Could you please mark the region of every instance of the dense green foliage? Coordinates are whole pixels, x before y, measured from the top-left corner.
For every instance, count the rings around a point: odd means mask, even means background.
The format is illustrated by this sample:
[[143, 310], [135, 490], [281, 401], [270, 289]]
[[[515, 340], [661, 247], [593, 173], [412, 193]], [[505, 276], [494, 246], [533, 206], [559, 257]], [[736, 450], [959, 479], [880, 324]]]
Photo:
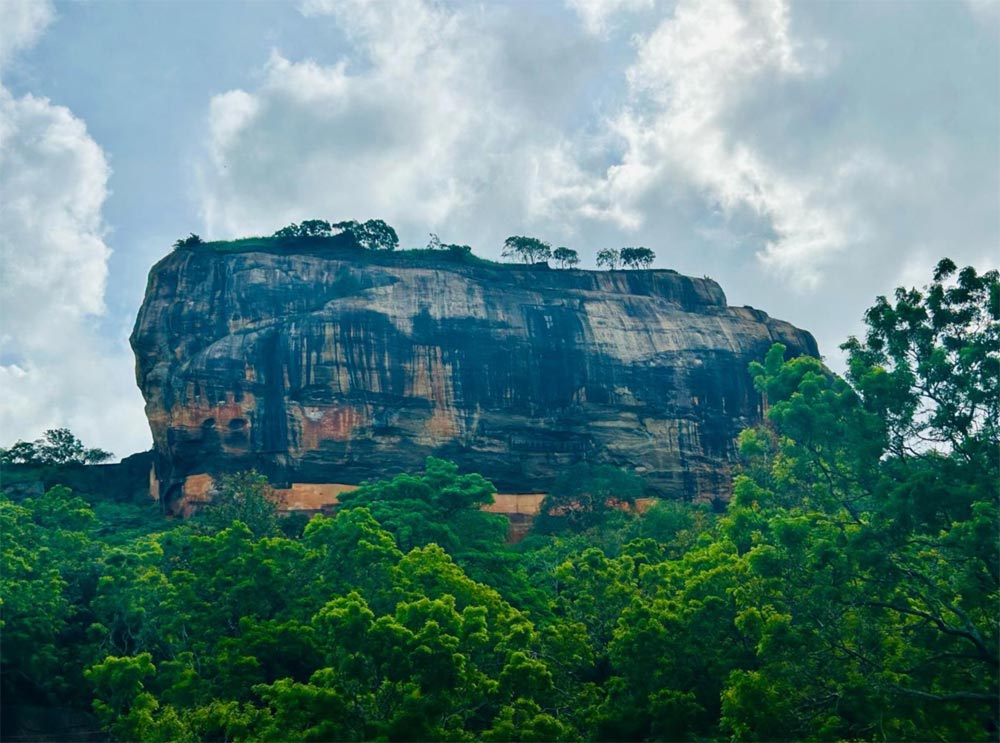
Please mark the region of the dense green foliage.
[[655, 252], [645, 247], [622, 247], [619, 252], [619, 257], [623, 266], [627, 268], [642, 269], [647, 268], [652, 265], [655, 258]]
[[350, 235], [359, 247], [369, 250], [394, 250], [400, 245], [395, 229], [382, 220], [369, 220], [363, 223], [352, 220], [331, 223], [325, 220], [314, 219], [288, 225], [275, 232], [271, 237], [280, 239], [297, 238], [316, 238], [329, 237], [343, 233]]
[[554, 534], [566, 530], [579, 533], [606, 523], [614, 511], [634, 507], [636, 500], [643, 494], [644, 484], [638, 476], [608, 465], [592, 465], [585, 463], [579, 463], [568, 469], [556, 479], [542, 504], [535, 529], [541, 533]]
[[597, 266], [616, 271], [619, 267], [637, 269], [645, 269], [650, 267], [655, 259], [655, 252], [645, 247], [624, 247], [620, 249], [604, 249], [598, 252], [596, 258]]
[[188, 238], [181, 238], [175, 241], [173, 245], [174, 249], [178, 249], [186, 247], [195, 247], [204, 244], [204, 240], [198, 235], [190, 232]]
[[117, 740], [996, 740], [998, 680], [997, 397], [1000, 393], [997, 276], [966, 269], [947, 287], [955, 268], [943, 263], [927, 292], [900, 292], [894, 305], [881, 298], [868, 315], [869, 335], [849, 341], [850, 379], [837, 378], [813, 358], [786, 359], [779, 345], [750, 370], [767, 407], [765, 421], [739, 437], [744, 464], [727, 513], [717, 517], [705, 506], [662, 502], [639, 516], [626, 506], [638, 493], [630, 477], [604, 468], [573, 470], [556, 489], [548, 516], [582, 515], [539, 530], [516, 546], [504, 545], [504, 521], [479, 509], [495, 492], [485, 479], [431, 458], [425, 472], [367, 484], [347, 497], [335, 517], [316, 516], [301, 530], [280, 527], [267, 507], [266, 483], [251, 473], [226, 480], [216, 514], [186, 522], [150, 521], [144, 531], [108, 531], [92, 508], [63, 487], [19, 503], [1, 498], [4, 704], [60, 704], [92, 709]]

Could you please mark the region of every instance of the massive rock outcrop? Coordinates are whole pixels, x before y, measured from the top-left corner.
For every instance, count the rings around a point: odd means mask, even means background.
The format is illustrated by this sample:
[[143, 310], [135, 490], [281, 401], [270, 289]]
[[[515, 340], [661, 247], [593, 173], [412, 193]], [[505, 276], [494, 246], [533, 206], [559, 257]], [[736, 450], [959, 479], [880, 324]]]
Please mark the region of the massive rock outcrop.
[[350, 483], [420, 469], [427, 454], [451, 459], [494, 480], [502, 492], [542, 492], [565, 466], [582, 459], [626, 467], [639, 473], [662, 495], [687, 499], [725, 497], [736, 434], [761, 415], [746, 367], [778, 340], [795, 353], [818, 353], [812, 335], [749, 307], [729, 307], [718, 284], [664, 270], [598, 272], [494, 264], [439, 252], [391, 253], [361, 251], [340, 237], [288, 248], [278, 243], [205, 245], [177, 250], [154, 266], [131, 341], [154, 440], [160, 494], [168, 503], [180, 497], [182, 482], [191, 475], [255, 467], [279, 486], [294, 483]]

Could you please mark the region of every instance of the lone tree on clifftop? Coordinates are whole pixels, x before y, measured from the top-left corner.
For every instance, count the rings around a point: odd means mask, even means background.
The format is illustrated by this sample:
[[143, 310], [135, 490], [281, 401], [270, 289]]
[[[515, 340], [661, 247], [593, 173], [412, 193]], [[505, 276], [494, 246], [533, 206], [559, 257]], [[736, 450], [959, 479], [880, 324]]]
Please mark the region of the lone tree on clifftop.
[[615, 270], [621, 265], [621, 257], [618, 249], [604, 249], [599, 251], [596, 257], [596, 262], [599, 267], [604, 267], [610, 270]]
[[564, 247], [557, 247], [552, 254], [552, 258], [558, 263], [561, 268], [571, 267], [575, 265], [579, 264], [580, 260], [577, 251]]
[[655, 259], [655, 253], [650, 249], [643, 247], [624, 247], [619, 252], [620, 259], [624, 267], [629, 268], [648, 268]]
[[523, 236], [512, 236], [506, 238], [501, 255], [505, 258], [516, 258], [528, 264], [546, 261], [552, 257], [551, 245], [536, 238]]

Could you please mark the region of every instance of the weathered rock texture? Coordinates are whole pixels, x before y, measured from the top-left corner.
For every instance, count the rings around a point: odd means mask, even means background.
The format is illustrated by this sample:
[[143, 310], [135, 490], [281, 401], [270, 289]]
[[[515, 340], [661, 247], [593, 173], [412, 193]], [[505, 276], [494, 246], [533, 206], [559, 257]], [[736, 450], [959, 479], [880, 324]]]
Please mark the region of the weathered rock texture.
[[328, 238], [309, 250], [237, 252], [204, 247], [175, 251], [154, 267], [131, 340], [154, 439], [160, 495], [170, 504], [189, 475], [256, 467], [276, 483], [351, 483], [420, 469], [427, 454], [451, 459], [494, 480], [501, 492], [542, 492], [568, 464], [583, 459], [623, 466], [642, 474], [659, 494], [687, 499], [725, 497], [736, 434], [761, 414], [746, 366], [779, 340], [794, 353], [818, 353], [813, 336], [750, 307], [729, 307], [717, 283], [662, 270], [599, 272], [450, 261], [439, 253], [420, 255], [362, 252], [342, 240]]

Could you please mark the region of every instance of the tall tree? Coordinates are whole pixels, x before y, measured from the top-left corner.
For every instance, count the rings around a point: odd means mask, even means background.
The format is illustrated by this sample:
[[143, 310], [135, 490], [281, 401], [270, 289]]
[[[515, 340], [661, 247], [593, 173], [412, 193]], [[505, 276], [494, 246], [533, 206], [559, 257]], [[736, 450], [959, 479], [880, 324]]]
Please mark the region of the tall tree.
[[577, 251], [566, 247], [558, 247], [552, 252], [552, 257], [558, 264], [562, 268], [572, 267], [579, 264], [580, 260]]
[[[997, 269], [979, 275], [971, 265], [958, 272], [955, 263], [946, 257], [936, 266], [932, 283], [921, 290], [898, 288], [892, 303], [881, 295], [864, 316], [869, 327], [863, 342], [852, 336], [842, 347], [849, 355], [849, 377], [864, 399], [866, 408], [888, 421], [889, 446], [894, 454], [904, 457], [934, 448], [955, 453], [968, 460], [984, 453], [991, 465], [990, 475], [996, 478], [999, 453], [994, 443], [1000, 438], [1000, 284]], [[957, 273], [957, 280], [949, 285], [945, 283]]]
[[253, 470], [224, 475], [219, 486], [211, 494], [211, 503], [204, 507], [201, 517], [207, 522], [217, 528], [226, 528], [236, 521], [243, 522], [256, 537], [272, 536], [278, 532], [277, 500], [267, 478]]
[[510, 259], [515, 258], [527, 264], [531, 264], [548, 260], [552, 255], [550, 244], [533, 237], [519, 236], [510, 236], [505, 241], [502, 251], [502, 257]]
[[647, 268], [652, 264], [655, 259], [655, 253], [650, 249], [643, 247], [624, 247], [619, 250], [619, 255], [621, 262], [624, 267], [637, 269], [642, 268]]
[[399, 246], [399, 240], [397, 234], [393, 227], [379, 219], [372, 219], [361, 224], [353, 223], [356, 225], [350, 230], [363, 248], [370, 250], [382, 250], [393, 251]]
[[616, 270], [621, 264], [621, 259], [620, 252], [616, 249], [603, 249], [597, 253], [596, 262], [599, 267], [604, 267], [610, 270]]

